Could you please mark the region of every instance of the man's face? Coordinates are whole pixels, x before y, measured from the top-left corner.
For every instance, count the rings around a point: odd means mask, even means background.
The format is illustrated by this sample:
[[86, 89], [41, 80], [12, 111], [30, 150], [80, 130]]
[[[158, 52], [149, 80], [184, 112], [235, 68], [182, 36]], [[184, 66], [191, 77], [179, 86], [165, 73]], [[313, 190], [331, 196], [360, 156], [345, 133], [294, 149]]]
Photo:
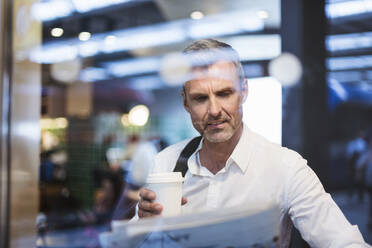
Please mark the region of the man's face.
[[185, 91], [183, 92], [184, 106], [186, 110], [190, 113], [193, 125], [198, 132], [204, 136], [204, 138], [213, 143], [224, 142], [231, 138], [241, 125], [242, 121], [242, 105], [247, 94], [247, 86], [245, 83], [240, 87], [236, 68], [233, 63], [224, 61], [219, 61], [204, 69], [195, 69], [193, 73], [194, 78], [185, 84]]

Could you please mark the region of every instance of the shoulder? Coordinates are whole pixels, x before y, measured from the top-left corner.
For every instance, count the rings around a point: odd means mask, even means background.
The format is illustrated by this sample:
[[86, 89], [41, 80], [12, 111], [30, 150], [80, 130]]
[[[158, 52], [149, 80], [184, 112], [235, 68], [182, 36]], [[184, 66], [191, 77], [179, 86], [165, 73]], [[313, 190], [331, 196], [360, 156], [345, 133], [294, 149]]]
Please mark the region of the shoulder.
[[271, 142], [262, 136], [256, 133], [252, 132], [251, 136], [254, 141], [254, 148], [255, 152], [253, 153], [257, 156], [262, 159], [271, 160], [270, 164], [278, 166], [282, 169], [295, 169], [297, 166], [306, 165], [307, 161], [297, 152], [291, 149], [282, 146], [276, 143]]
[[191, 140], [191, 138], [190, 138], [177, 143], [167, 147], [157, 154], [157, 159], [168, 158], [177, 156], [176, 157], [178, 158], [179, 155], [184, 148]]
[[156, 173], [173, 171], [174, 168], [176, 164], [178, 158], [181, 152], [184, 148], [191, 140], [191, 138], [190, 138], [169, 146], [157, 154], [155, 158], [155, 167], [152, 172], [152, 173]]

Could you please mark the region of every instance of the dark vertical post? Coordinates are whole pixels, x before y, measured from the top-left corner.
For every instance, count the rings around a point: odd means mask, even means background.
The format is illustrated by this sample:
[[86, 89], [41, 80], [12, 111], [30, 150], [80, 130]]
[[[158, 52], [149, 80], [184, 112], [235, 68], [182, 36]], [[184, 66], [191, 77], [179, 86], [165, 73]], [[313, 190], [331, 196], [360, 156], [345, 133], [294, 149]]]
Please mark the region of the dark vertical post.
[[[301, 114], [302, 110], [301, 99], [302, 99], [301, 82], [298, 84], [289, 88], [283, 88], [283, 112], [282, 139], [283, 145], [301, 153], [303, 149], [302, 143], [303, 139], [302, 134], [302, 125]], [[302, 64], [303, 50], [302, 52], [303, 42], [303, 38], [302, 34], [303, 30], [303, 20], [301, 11], [303, 7], [303, 0], [282, 0], [281, 5], [281, 30], [282, 52], [288, 52], [294, 54], [301, 59]]]
[[[325, 0], [281, 0], [281, 29], [282, 51], [295, 54], [300, 60], [303, 66], [303, 77], [297, 85], [292, 87], [284, 88], [283, 93], [283, 145], [298, 151], [308, 162], [309, 166], [313, 169], [320, 179], [325, 187], [327, 187], [328, 179], [328, 124], [327, 90], [325, 60], [326, 56], [325, 43], [325, 38], [327, 26], [325, 14]], [[296, 231], [290, 247], [309, 247], [300, 237]]]
[[304, 17], [303, 50], [304, 76], [302, 81], [303, 101], [304, 108], [302, 113], [303, 125], [304, 129], [303, 132], [304, 140], [303, 145], [304, 156], [308, 158], [310, 166], [315, 171], [325, 187], [328, 185], [329, 149], [329, 141], [328, 132], [329, 116], [327, 100], [328, 94], [326, 78], [326, 67], [325, 62], [326, 58], [325, 39], [327, 27], [327, 23], [325, 15], [325, 1], [308, 1], [304, 0]]
[[328, 118], [327, 95], [326, 72], [325, 64], [326, 52], [324, 43], [327, 25], [324, 9], [324, 0], [311, 1], [305, 0], [282, 0], [282, 23], [281, 28], [282, 48], [283, 52], [289, 52], [294, 54], [299, 57], [303, 65], [304, 74], [299, 84], [291, 88], [284, 88], [283, 121], [283, 145], [294, 149], [301, 153], [308, 161], [309, 165], [317, 174], [325, 186], [327, 185], [328, 151]]

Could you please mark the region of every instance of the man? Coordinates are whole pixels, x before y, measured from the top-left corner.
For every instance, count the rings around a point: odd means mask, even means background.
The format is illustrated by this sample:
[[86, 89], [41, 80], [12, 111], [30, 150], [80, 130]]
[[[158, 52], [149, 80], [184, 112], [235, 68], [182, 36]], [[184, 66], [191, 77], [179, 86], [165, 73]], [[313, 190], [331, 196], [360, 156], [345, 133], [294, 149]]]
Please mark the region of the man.
[[[182, 214], [219, 209], [236, 206], [255, 205], [274, 201], [280, 209], [281, 232], [280, 237], [281, 247], [288, 247], [290, 240], [290, 234], [293, 223], [301, 233], [303, 238], [313, 247], [367, 247], [357, 227], [350, 225], [332, 199], [324, 190], [319, 180], [300, 155], [295, 152], [271, 143], [259, 135], [252, 132], [242, 123], [242, 106], [248, 94], [248, 86], [236, 51], [230, 45], [211, 39], [195, 41], [183, 51], [190, 56], [194, 65], [191, 78], [185, 83], [182, 94], [184, 107], [190, 115], [194, 127], [203, 137], [198, 147], [188, 160], [188, 168], [183, 186]], [[189, 141], [187, 140], [169, 147], [158, 154], [152, 173], [172, 171], [181, 152]], [[142, 218], [161, 214], [162, 206], [156, 202], [156, 194], [148, 189], [141, 189], [138, 207], [138, 217]]]

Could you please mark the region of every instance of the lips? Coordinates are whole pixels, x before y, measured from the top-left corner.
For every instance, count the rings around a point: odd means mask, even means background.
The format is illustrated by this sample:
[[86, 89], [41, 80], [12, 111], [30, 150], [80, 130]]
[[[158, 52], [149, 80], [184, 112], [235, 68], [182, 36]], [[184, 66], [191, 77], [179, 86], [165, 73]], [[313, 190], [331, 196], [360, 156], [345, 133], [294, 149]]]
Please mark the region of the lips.
[[223, 123], [226, 123], [226, 120], [220, 120], [222, 121], [218, 121], [208, 122], [207, 124], [207, 128], [213, 128], [211, 129], [218, 128], [223, 128], [221, 127], [225, 124]]

